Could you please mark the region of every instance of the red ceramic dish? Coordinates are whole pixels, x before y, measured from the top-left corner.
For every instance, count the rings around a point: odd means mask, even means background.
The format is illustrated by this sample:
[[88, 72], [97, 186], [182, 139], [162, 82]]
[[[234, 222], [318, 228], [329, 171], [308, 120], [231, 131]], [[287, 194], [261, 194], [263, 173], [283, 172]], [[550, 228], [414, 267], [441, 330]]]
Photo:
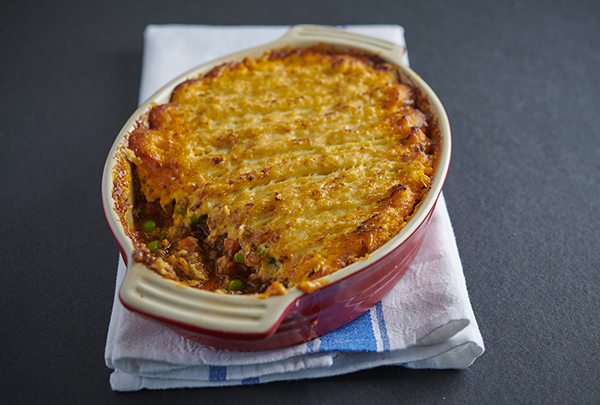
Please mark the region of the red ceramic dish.
[[[173, 80], [140, 106], [121, 130], [106, 161], [103, 179], [103, 201], [106, 217], [128, 267], [126, 276], [119, 290], [119, 298], [126, 308], [163, 323], [186, 338], [215, 347], [237, 350], [267, 350], [303, 342], [327, 333], [351, 321], [369, 309], [386, 295], [405, 274], [420, 248], [432, 213], [443, 186], [450, 160], [451, 141], [449, 123], [444, 109], [436, 95], [422, 79], [402, 63], [403, 48], [393, 43], [328, 27], [301, 25], [292, 28], [282, 39], [264, 46], [243, 51], [200, 66]], [[326, 285], [308, 294], [294, 287], [284, 295], [264, 298], [254, 295], [245, 296], [221, 294], [195, 289], [164, 278], [131, 259], [133, 244], [127, 233], [131, 226], [130, 212], [124, 214], [119, 208], [119, 194], [130, 185], [128, 178], [120, 183], [121, 189], [115, 188], [116, 154], [137, 120], [154, 103], [163, 104], [177, 85], [189, 78], [208, 71], [213, 67], [222, 63], [262, 55], [266, 50], [290, 46], [309, 46], [324, 43], [369, 51], [398, 66], [402, 80], [420, 89], [424, 102], [437, 121], [442, 137], [442, 151], [431, 189], [418, 211], [398, 235], [368, 257], [324, 278]]]

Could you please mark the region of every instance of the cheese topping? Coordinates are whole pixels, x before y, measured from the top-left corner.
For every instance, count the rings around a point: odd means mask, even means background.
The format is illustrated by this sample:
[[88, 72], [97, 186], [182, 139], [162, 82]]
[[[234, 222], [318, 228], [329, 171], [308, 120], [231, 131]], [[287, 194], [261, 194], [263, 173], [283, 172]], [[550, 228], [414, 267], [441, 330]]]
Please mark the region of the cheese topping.
[[[261, 57], [218, 66], [205, 75], [182, 83], [176, 88], [167, 104], [154, 106], [131, 133], [125, 153], [132, 164], [137, 181], [138, 221], [153, 219], [158, 221], [159, 227], [151, 232], [137, 231], [138, 259], [165, 276], [202, 288], [249, 292], [242, 289], [228, 288], [234, 279], [242, 279], [242, 283], [259, 283], [258, 293], [275, 281], [288, 288], [332, 273], [368, 255], [395, 236], [413, 215], [431, 185], [441, 146], [437, 127], [426, 110], [421, 111], [418, 90], [398, 81], [397, 68], [371, 55], [314, 47], [272, 51]], [[148, 244], [155, 238], [160, 244], [148, 254]]]

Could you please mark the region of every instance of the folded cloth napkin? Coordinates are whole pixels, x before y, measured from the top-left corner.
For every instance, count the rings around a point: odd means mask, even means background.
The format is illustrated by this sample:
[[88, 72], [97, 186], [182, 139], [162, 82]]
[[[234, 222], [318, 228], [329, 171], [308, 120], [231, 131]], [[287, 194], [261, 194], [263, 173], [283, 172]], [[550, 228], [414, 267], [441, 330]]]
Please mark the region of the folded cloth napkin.
[[[148, 320], [124, 309], [116, 294], [108, 333], [105, 357], [107, 366], [114, 369], [110, 380], [112, 388], [118, 391], [253, 384], [275, 381], [332, 376], [385, 365], [397, 365], [412, 368], [465, 368], [484, 352], [484, 345], [470, 303], [454, 236], [443, 194], [439, 200], [421, 250], [405, 276], [385, 298], [370, 310], [349, 324], [309, 342], [285, 348], [260, 352], [241, 352], [212, 348], [185, 339], [164, 326]], [[172, 78], [194, 66], [235, 51], [270, 42], [283, 35], [289, 27], [277, 26], [247, 26], [229, 27], [166, 25], [162, 26], [148, 26], [145, 32], [144, 53], [140, 101], [144, 100]], [[349, 30], [404, 44], [404, 29], [396, 25], [376, 25], [372, 26], [344, 26]], [[116, 286], [120, 286], [126, 270], [123, 260], [119, 260]]]

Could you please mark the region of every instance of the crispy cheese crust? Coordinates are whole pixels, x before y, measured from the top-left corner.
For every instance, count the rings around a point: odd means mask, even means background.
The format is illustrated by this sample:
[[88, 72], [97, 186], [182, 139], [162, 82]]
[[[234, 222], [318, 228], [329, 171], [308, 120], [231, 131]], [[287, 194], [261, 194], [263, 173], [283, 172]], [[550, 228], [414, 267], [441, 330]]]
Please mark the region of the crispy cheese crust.
[[[169, 103], [154, 106], [131, 133], [124, 151], [132, 165], [136, 181], [137, 252], [134, 257], [163, 275], [202, 288], [227, 291], [262, 292], [275, 281], [285, 289], [330, 274], [367, 256], [395, 236], [413, 215], [432, 184], [441, 146], [438, 128], [426, 110], [422, 110], [418, 90], [399, 81], [397, 68], [373, 56], [345, 50], [315, 47], [272, 51], [259, 58], [224, 64], [202, 76], [182, 83], [173, 92]], [[144, 231], [143, 222], [154, 218], [158, 225], [154, 230]], [[232, 279], [240, 279], [252, 289], [231, 284]]]

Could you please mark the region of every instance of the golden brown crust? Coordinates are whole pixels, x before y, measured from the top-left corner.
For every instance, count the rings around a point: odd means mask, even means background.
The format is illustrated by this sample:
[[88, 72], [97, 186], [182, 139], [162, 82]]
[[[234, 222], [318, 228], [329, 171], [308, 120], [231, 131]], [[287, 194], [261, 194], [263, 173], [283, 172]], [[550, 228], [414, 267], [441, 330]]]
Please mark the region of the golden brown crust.
[[130, 167], [124, 154], [119, 149], [115, 157], [116, 163], [112, 171], [113, 179], [113, 185], [111, 193], [111, 196], [114, 202], [114, 209], [123, 226], [123, 228], [126, 234], [133, 242], [135, 247], [139, 247], [135, 233], [131, 223], [128, 219], [128, 213], [133, 207], [130, 201], [131, 197], [130, 180], [132, 176]]
[[[243, 269], [253, 273], [249, 278], [268, 284], [275, 281], [289, 287], [330, 274], [368, 255], [395, 236], [412, 216], [429, 189], [440, 152], [439, 132], [427, 112], [418, 108], [421, 102], [414, 88], [399, 82], [396, 68], [375, 56], [316, 48], [275, 50], [261, 57], [217, 66], [204, 76], [182, 83], [175, 89], [168, 104], [155, 106], [129, 135], [128, 156], [136, 168], [142, 194], [149, 203], [155, 202], [172, 214], [165, 227], [170, 245], [175, 245], [190, 233], [198, 218], [204, 218], [207, 244], [223, 253], [221, 262], [233, 267], [231, 252], [223, 252], [222, 242], [227, 238], [239, 246]], [[187, 229], [178, 240], [175, 229]]]

